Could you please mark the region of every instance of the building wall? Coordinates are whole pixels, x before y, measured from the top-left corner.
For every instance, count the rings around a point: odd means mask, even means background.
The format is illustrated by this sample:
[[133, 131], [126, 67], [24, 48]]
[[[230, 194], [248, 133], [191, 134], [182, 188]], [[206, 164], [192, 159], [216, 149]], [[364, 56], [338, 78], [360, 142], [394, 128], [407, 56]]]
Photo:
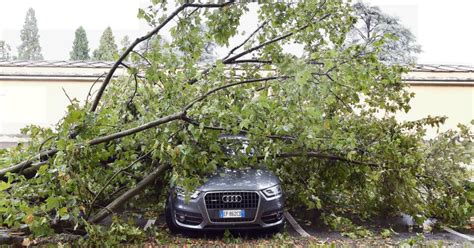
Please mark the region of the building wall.
[[[34, 124], [47, 127], [53, 127], [63, 116], [69, 101], [62, 89], [72, 98], [84, 101], [90, 88], [96, 79], [111, 67], [107, 66], [92, 68], [2, 66], [0, 64], [0, 142], [2, 142], [1, 136], [19, 134], [21, 128], [29, 124]], [[399, 113], [396, 117], [400, 120], [415, 120], [431, 115], [443, 115], [448, 117], [446, 125], [442, 127], [441, 131], [456, 127], [457, 123], [468, 124], [474, 117], [474, 70], [465, 72], [427, 71], [412, 71], [406, 75], [405, 80], [410, 86], [410, 90], [417, 94], [411, 102], [412, 110], [408, 113]], [[432, 129], [427, 132], [430, 137], [434, 136], [436, 130]], [[120, 75], [124, 73], [122, 68], [115, 74]], [[98, 82], [94, 87], [93, 92], [100, 86]]]
[[[434, 116], [447, 116], [448, 118], [445, 124], [439, 128], [439, 131], [447, 131], [445, 130], [456, 128], [458, 123], [469, 124], [474, 118], [474, 86], [450, 86], [446, 85], [442, 86], [424, 85], [410, 85], [410, 91], [415, 93], [415, 97], [410, 101], [411, 109], [408, 113], [401, 113], [397, 115], [398, 120], [406, 121], [411, 121], [423, 118], [429, 115]], [[436, 128], [430, 128], [427, 133], [427, 137], [433, 137], [436, 133]]]
[[[112, 65], [110, 62], [88, 61], [0, 61], [0, 148], [2, 143], [13, 143], [17, 141], [22, 141], [26, 140], [20, 136], [20, 129], [28, 125], [33, 124], [45, 127], [54, 127], [61, 119], [64, 115], [70, 102], [64, 91], [65, 91], [70, 98], [84, 102], [91, 87], [93, 85], [92, 93], [96, 91], [100, 86], [100, 80], [94, 84], [95, 81], [109, 71]], [[124, 74], [125, 70], [120, 66], [114, 75], [119, 76]]]
[[[88, 81], [81, 82], [75, 81], [22, 81], [12, 80], [10, 81], [0, 81], [0, 135], [10, 135], [19, 134], [21, 128], [29, 124], [39, 125], [45, 127], [52, 127], [63, 117], [68, 105], [70, 104], [69, 100], [64, 92], [65, 91], [71, 99], [76, 99], [84, 102], [91, 87], [94, 82]], [[93, 92], [99, 87], [100, 83], [94, 86]]]

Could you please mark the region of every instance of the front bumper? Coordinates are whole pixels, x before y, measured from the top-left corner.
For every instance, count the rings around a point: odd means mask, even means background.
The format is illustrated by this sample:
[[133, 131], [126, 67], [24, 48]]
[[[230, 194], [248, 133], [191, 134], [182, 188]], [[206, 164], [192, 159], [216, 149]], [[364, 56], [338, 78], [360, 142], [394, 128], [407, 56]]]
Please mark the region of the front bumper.
[[186, 202], [183, 198], [170, 195], [169, 201], [172, 215], [172, 221], [178, 226], [182, 228], [199, 230], [208, 229], [256, 229], [269, 228], [281, 225], [284, 221], [283, 212], [284, 204], [284, 200], [282, 195], [276, 198], [267, 199], [260, 191], [251, 191], [259, 194], [259, 201], [258, 206], [255, 210], [254, 218], [249, 220], [241, 221], [243, 220], [220, 222], [213, 222], [205, 203], [205, 195], [213, 192], [202, 192], [197, 199], [191, 199]]

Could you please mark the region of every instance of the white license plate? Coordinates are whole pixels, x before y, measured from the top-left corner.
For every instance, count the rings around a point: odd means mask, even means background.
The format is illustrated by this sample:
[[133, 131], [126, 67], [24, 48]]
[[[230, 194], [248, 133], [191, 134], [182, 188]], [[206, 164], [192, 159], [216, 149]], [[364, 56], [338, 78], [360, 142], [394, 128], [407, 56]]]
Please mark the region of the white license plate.
[[245, 210], [220, 210], [219, 213], [219, 217], [222, 218], [244, 218], [245, 216]]

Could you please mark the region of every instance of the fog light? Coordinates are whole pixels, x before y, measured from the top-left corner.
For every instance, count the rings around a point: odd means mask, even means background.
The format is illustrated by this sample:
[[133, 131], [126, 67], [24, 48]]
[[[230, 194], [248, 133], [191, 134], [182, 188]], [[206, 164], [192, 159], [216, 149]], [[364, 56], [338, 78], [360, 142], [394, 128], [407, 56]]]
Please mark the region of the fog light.
[[176, 216], [177, 220], [181, 222], [184, 222], [186, 218], [185, 215], [179, 214], [177, 212]]

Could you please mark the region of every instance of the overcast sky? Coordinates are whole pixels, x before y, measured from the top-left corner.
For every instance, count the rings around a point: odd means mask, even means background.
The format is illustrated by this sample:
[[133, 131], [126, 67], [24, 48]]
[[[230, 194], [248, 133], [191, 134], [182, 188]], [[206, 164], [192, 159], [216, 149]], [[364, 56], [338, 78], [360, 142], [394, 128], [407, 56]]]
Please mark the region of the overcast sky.
[[[86, 29], [91, 50], [97, 47], [101, 33], [107, 26], [111, 26], [115, 35], [117, 44], [126, 33], [132, 38], [145, 33], [149, 28], [136, 17], [139, 6], [146, 6], [146, 0], [18, 0], [0, 0], [0, 40], [5, 40], [9, 43], [16, 54], [16, 48], [20, 43], [19, 33], [23, 25], [26, 12], [29, 7], [33, 7], [36, 12], [40, 34], [40, 41], [45, 59], [54, 60], [63, 60], [68, 59], [74, 37], [74, 30], [81, 25]], [[472, 26], [474, 22], [474, 0], [365, 0], [371, 4], [380, 6], [387, 13], [399, 17], [404, 25], [411, 29], [423, 49], [423, 53], [419, 55], [418, 63], [437, 63], [474, 65], [474, 32]], [[243, 25], [253, 25], [245, 21]]]

